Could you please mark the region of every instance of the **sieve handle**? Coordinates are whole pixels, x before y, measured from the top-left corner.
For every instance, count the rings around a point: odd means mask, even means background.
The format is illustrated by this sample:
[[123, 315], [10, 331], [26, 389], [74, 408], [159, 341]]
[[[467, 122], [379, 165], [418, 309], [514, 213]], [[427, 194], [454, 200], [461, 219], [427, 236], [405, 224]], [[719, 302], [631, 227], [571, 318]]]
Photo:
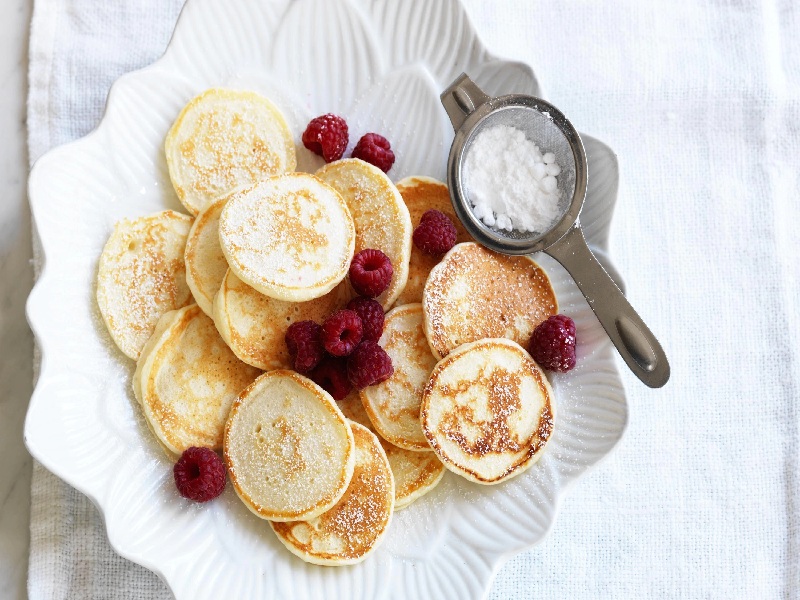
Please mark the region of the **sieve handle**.
[[576, 222], [564, 236], [544, 251], [560, 263], [571, 275], [626, 364], [637, 377], [651, 388], [663, 387], [669, 379], [670, 369], [667, 358], [660, 344], [589, 249], [580, 228]]
[[441, 101], [450, 119], [455, 131], [458, 131], [466, 118], [476, 109], [492, 99], [485, 93], [463, 72], [440, 96]]

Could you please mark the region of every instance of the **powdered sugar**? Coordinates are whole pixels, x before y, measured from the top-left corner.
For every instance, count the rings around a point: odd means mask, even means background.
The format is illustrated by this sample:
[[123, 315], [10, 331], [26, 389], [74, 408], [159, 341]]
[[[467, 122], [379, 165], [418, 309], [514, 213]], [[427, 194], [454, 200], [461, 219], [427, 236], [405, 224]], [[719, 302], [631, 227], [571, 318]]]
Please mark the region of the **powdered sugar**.
[[543, 153], [534, 142], [526, 138], [524, 132], [512, 126], [498, 125], [480, 131], [470, 146], [465, 160], [464, 179], [474, 216], [487, 225], [508, 231], [513, 229], [524, 232], [546, 232], [560, 216], [559, 203], [560, 195], [557, 178], [561, 171], [552, 152]]

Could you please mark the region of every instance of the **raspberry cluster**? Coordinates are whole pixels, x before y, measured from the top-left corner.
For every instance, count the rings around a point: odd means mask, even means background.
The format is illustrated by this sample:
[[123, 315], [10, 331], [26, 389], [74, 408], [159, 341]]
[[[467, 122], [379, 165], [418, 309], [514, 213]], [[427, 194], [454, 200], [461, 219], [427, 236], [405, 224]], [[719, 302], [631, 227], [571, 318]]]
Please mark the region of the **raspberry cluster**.
[[[328, 113], [317, 117], [310, 121], [302, 136], [302, 140], [305, 147], [316, 154], [322, 156], [326, 163], [338, 160], [343, 156], [349, 141], [349, 129], [345, 120], [340, 116]], [[389, 141], [382, 135], [375, 133], [367, 133], [360, 138], [351, 153], [351, 157], [361, 159], [375, 166], [384, 172], [388, 172], [394, 163], [395, 157]]]
[[387, 379], [393, 374], [393, 365], [390, 357], [378, 343], [383, 331], [385, 318], [383, 308], [374, 298], [382, 293], [388, 286], [393, 273], [391, 262], [385, 254], [376, 249], [367, 249], [360, 252], [354, 257], [350, 271], [350, 279], [354, 289], [362, 295], [351, 300], [346, 307], [329, 315], [321, 325], [310, 320], [297, 322], [291, 325], [286, 332], [285, 341], [296, 371], [305, 374], [337, 400], [344, 399], [354, 387], [359, 390]]

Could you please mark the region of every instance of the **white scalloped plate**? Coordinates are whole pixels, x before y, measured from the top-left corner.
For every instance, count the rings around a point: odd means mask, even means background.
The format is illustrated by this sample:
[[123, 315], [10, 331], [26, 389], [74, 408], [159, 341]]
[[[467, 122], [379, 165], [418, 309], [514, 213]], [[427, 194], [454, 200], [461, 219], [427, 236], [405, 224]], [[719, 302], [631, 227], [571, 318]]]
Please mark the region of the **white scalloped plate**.
[[[540, 93], [530, 67], [492, 57], [483, 47], [460, 4], [454, 0], [227, 0], [188, 0], [165, 56], [149, 67], [120, 78], [112, 88], [104, 118], [96, 130], [79, 141], [55, 149], [38, 161], [30, 176], [30, 201], [46, 264], [28, 302], [28, 317], [42, 352], [41, 374], [25, 422], [26, 445], [39, 462], [91, 498], [104, 516], [111, 544], [120, 554], [160, 574], [178, 598], [466, 599], [485, 596], [497, 569], [509, 557], [541, 541], [554, 521], [560, 498], [571, 483], [610, 452], [625, 430], [627, 407], [611, 344], [569, 276], [547, 256], [538, 257], [551, 276], [563, 312], [574, 317], [578, 330], [578, 367], [568, 374], [552, 378], [557, 400], [556, 430], [543, 459], [523, 476], [495, 487], [477, 486], [449, 473], [434, 492], [396, 515], [388, 536], [373, 557], [354, 567], [328, 568], [307, 565], [284, 550], [266, 523], [251, 515], [230, 489], [212, 504], [198, 507], [179, 498], [171, 481], [171, 465], [150, 436], [131, 395], [130, 380], [135, 364], [117, 351], [106, 332], [93, 297], [97, 259], [115, 221], [168, 208], [181, 210], [168, 179], [162, 148], [165, 133], [185, 101], [209, 86], [241, 86], [264, 92], [282, 108], [298, 138], [308, 118], [329, 111], [346, 116], [354, 138], [374, 129], [390, 138], [398, 156], [390, 176], [427, 175], [442, 179], [453, 134], [437, 95], [463, 70], [490, 93]], [[589, 243], [604, 256], [617, 185], [617, 162], [611, 149], [587, 136], [583, 138], [589, 155], [589, 193], [581, 218]], [[299, 164], [313, 170], [318, 160], [302, 149]]]

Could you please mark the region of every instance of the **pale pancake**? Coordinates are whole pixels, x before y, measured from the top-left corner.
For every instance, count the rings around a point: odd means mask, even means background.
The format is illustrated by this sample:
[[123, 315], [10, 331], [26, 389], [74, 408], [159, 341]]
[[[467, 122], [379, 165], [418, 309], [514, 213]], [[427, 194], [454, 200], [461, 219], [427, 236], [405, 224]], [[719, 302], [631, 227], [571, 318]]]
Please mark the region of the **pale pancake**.
[[280, 300], [300, 302], [320, 297], [332, 290], [347, 274], [354, 250], [355, 230], [347, 205], [338, 192], [312, 175], [301, 173], [293, 173], [266, 180], [231, 195], [220, 216], [219, 227], [220, 244], [231, 270], [243, 281], [261, 293]]
[[385, 350], [392, 360], [394, 371], [390, 378], [378, 384], [366, 387], [360, 392], [362, 401], [371, 421], [380, 435], [394, 445], [410, 450], [431, 450], [420, 426], [419, 412], [423, 391], [437, 360], [431, 353], [424, 331], [422, 305], [418, 303], [394, 308], [386, 315], [383, 333], [378, 343]]
[[350, 422], [355, 444], [355, 465], [352, 478], [346, 492], [334, 507], [314, 519], [303, 521], [271, 523], [273, 529], [282, 543], [294, 554], [307, 562], [320, 565], [346, 565], [360, 562], [376, 549], [390, 525], [394, 504], [394, 482], [389, 463], [377, 437], [366, 428], [354, 422]]
[[268, 99], [249, 90], [209, 89], [192, 99], [181, 111], [166, 137], [165, 150], [170, 177], [179, 199], [192, 214], [197, 214], [220, 196], [242, 186], [252, 184], [262, 179], [294, 170], [296, 166], [295, 147], [292, 135], [281, 113]]
[[[158, 346], [164, 333], [179, 319], [181, 315], [180, 310], [174, 310], [166, 313], [159, 318], [153, 333], [144, 346], [137, 360], [135, 373], [132, 379], [132, 385], [134, 396], [141, 408], [142, 405], [142, 398], [141, 371], [153, 349]], [[175, 452], [165, 445], [156, 433], [150, 421], [145, 418], [145, 423], [152, 434], [154, 439], [171, 461], [175, 459]]]
[[238, 360], [219, 335], [212, 320], [194, 304], [165, 315], [159, 322], [153, 344], [149, 342], [137, 365], [134, 388], [148, 424], [163, 446], [176, 455], [193, 446], [206, 447], [217, 450], [222, 448], [223, 430], [231, 406], [236, 396], [259, 375], [260, 371]]
[[238, 396], [231, 409], [224, 433], [224, 456], [231, 482], [236, 492], [248, 508], [259, 517], [277, 521], [307, 520], [318, 516], [333, 507], [346, 491], [353, 475], [356, 451], [353, 434], [347, 421], [328, 393], [308, 379], [292, 371], [276, 370], [262, 375]]
[[[409, 212], [413, 229], [419, 225], [422, 215], [428, 210], [432, 209], [440, 211], [450, 218], [457, 230], [456, 244], [473, 240], [466, 231], [453, 210], [448, 189], [445, 184], [433, 178], [421, 176], [407, 177], [396, 184]], [[422, 302], [424, 285], [432, 268], [439, 263], [442, 257], [428, 254], [423, 252], [412, 243], [410, 259], [408, 280], [405, 288], [395, 301], [395, 306], [414, 303]]]
[[141, 406], [142, 400], [141, 371], [148, 357], [159, 344], [164, 334], [181, 316], [180, 310], [174, 310], [166, 313], [159, 318], [152, 334], [143, 347], [137, 360], [137, 364], [135, 373], [132, 379], [132, 386], [136, 400]]
[[211, 204], [198, 214], [189, 233], [185, 250], [186, 278], [187, 283], [198, 306], [208, 315], [213, 317], [213, 302], [228, 269], [228, 265], [219, 242], [219, 217], [229, 197], [225, 196]]
[[423, 292], [423, 308], [425, 316], [425, 332], [433, 354], [438, 358], [443, 357], [459, 345], [485, 338], [507, 338], [527, 347], [531, 335], [536, 326], [559, 311], [556, 296], [548, 277], [538, 264], [526, 256], [508, 256], [491, 251], [473, 241], [456, 245], [430, 273]]
[[264, 370], [292, 367], [292, 361], [284, 339], [288, 327], [296, 321], [311, 320], [320, 323], [331, 314], [345, 305], [348, 299], [346, 285], [342, 283], [323, 297], [305, 302], [286, 302], [263, 295], [244, 283], [229, 269], [214, 302], [214, 321], [222, 337], [238, 357], [243, 361]]
[[384, 439], [378, 434], [368, 416], [357, 391], [354, 390], [337, 404], [348, 419], [364, 426], [377, 436], [387, 456], [395, 482], [395, 510], [399, 510], [407, 506], [436, 487], [444, 475], [445, 467], [433, 451], [411, 451], [395, 446]]
[[125, 219], [117, 223], [99, 258], [96, 296], [100, 311], [112, 338], [121, 351], [130, 358], [137, 360], [142, 348], [150, 337], [159, 318], [165, 313], [190, 304], [192, 297], [185, 276], [184, 250], [192, 218], [169, 210], [133, 220]]
[[406, 286], [411, 245], [412, 228], [409, 213], [396, 187], [383, 171], [359, 159], [343, 159], [324, 166], [315, 174], [336, 189], [346, 201], [355, 224], [356, 237], [355, 254], [366, 248], [379, 249], [390, 258], [393, 269], [393, 276], [388, 288], [377, 299], [385, 310], [389, 308]]
[[510, 340], [494, 338], [461, 345], [437, 364], [425, 389], [421, 411], [422, 428], [431, 446], [448, 469], [472, 481], [483, 484], [495, 484], [520, 474], [537, 461], [552, 433], [554, 411], [552, 390], [543, 372], [519, 345]]

